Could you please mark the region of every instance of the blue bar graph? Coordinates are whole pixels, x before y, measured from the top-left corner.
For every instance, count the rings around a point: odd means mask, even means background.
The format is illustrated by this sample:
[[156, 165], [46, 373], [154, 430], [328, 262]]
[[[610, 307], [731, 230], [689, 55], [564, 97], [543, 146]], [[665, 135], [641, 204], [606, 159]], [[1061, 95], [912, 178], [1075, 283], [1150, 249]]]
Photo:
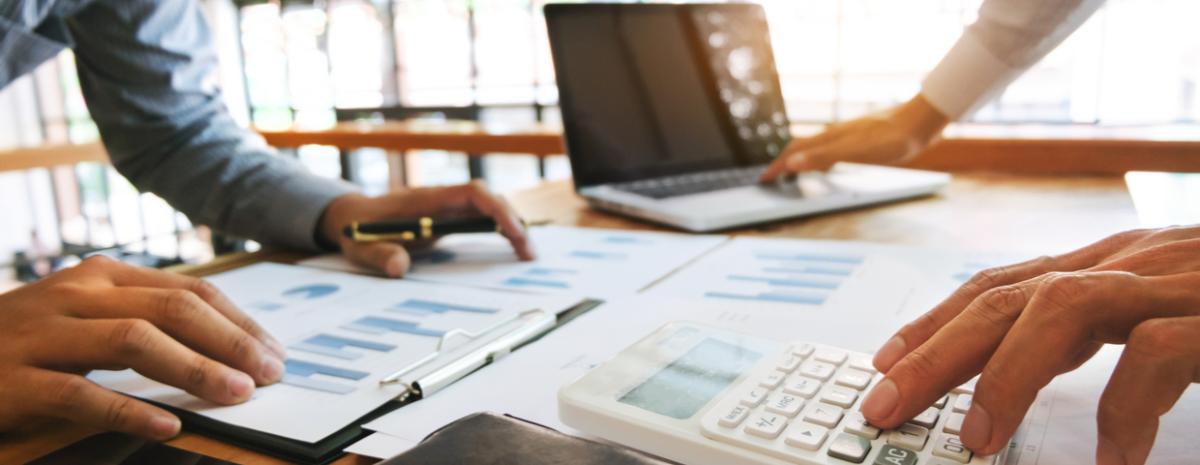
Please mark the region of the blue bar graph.
[[538, 267], [532, 267], [524, 272], [528, 275], [541, 276], [576, 275], [578, 271], [573, 269]]
[[566, 282], [562, 281], [542, 279], [537, 279], [522, 277], [511, 277], [501, 283], [506, 286], [517, 287], [536, 287], [560, 289], [569, 289], [570, 285]]
[[444, 331], [420, 328], [418, 324], [413, 322], [377, 317], [364, 317], [342, 326], [345, 329], [372, 334], [385, 334], [389, 332], [393, 332], [432, 337], [441, 337], [444, 333]]
[[810, 274], [826, 275], [843, 277], [850, 276], [853, 272], [853, 268], [839, 268], [816, 266], [803, 266], [799, 267], [764, 267], [762, 271], [770, 273]]
[[866, 260], [860, 256], [807, 253], [787, 253], [765, 252], [755, 254], [756, 258], [767, 260], [799, 261], [814, 262], [821, 262], [860, 265]]
[[334, 367], [292, 359], [288, 359], [285, 363], [285, 374], [281, 382], [295, 387], [337, 394], [347, 394], [354, 391], [356, 387], [326, 380], [313, 378], [312, 375], [319, 374], [348, 380], [357, 381], [369, 376], [369, 373], [360, 371]]
[[832, 282], [809, 280], [766, 277], [743, 275], [731, 275], [727, 278], [734, 281], [757, 282], [768, 284], [774, 286], [797, 287], [818, 289], [833, 290], [838, 288], [840, 283]]
[[346, 350], [347, 347], [353, 347], [380, 352], [387, 352], [397, 348], [394, 345], [348, 338], [337, 336], [322, 334], [310, 338], [290, 346], [291, 349], [348, 360], [355, 360], [362, 357], [362, 353]]
[[627, 254], [587, 250], [577, 250], [570, 252], [570, 256], [577, 258], [600, 260], [622, 260], [626, 258]]
[[423, 316], [434, 314], [444, 314], [450, 312], [457, 312], [479, 314], [494, 314], [499, 312], [499, 309], [477, 307], [445, 303], [421, 299], [409, 299], [388, 310]]
[[645, 244], [652, 243], [652, 241], [648, 239], [631, 236], [609, 236], [604, 238], [604, 242], [612, 244]]
[[709, 298], [755, 301], [812, 305], [821, 305], [826, 301], [826, 296], [814, 295], [793, 294], [774, 292], [769, 292], [754, 294], [745, 294], [711, 291], [704, 295]]

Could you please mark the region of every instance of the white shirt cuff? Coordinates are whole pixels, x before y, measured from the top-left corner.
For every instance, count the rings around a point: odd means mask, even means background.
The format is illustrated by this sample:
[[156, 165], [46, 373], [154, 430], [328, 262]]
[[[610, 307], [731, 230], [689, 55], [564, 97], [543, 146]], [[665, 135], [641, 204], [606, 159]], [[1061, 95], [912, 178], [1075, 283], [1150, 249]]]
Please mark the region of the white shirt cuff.
[[1013, 68], [999, 59], [971, 34], [968, 28], [957, 42], [934, 69], [928, 74], [922, 84], [921, 93], [932, 105], [952, 120], [957, 120], [973, 112], [998, 94], [1022, 73], [1024, 69]]

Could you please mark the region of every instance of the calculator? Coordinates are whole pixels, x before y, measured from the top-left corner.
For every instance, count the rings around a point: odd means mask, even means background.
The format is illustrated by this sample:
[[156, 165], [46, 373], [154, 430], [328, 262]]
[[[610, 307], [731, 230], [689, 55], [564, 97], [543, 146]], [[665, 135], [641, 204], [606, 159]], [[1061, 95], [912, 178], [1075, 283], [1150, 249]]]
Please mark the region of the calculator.
[[997, 465], [1003, 463], [1004, 455], [977, 456], [963, 446], [958, 435], [972, 398], [973, 383], [956, 388], [907, 423], [893, 430], [882, 430], [866, 422], [858, 410], [863, 397], [882, 377], [872, 366], [870, 355], [821, 344], [802, 342], [783, 343], [689, 322], [672, 322], [660, 328], [558, 392], [559, 412], [564, 423], [581, 431], [689, 465], [815, 465], [838, 464], [907, 465]]

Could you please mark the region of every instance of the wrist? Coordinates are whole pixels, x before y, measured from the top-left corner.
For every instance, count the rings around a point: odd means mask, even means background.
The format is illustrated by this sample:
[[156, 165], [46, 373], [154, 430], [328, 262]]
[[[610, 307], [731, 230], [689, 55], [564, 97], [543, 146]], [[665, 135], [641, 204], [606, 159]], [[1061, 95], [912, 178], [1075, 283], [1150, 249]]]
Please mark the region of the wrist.
[[914, 153], [923, 149], [936, 139], [950, 122], [949, 118], [935, 107], [919, 93], [911, 99], [899, 107], [891, 116], [892, 121], [899, 126], [909, 135], [910, 152]]

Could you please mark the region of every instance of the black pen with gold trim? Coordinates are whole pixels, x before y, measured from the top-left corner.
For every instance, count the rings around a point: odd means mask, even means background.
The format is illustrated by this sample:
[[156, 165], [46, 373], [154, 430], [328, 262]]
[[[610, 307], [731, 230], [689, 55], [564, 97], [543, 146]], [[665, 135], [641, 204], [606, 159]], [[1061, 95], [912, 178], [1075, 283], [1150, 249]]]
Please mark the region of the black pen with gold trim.
[[361, 223], [355, 222], [343, 228], [343, 233], [346, 237], [358, 242], [383, 241], [409, 241], [439, 237], [451, 234], [491, 232], [499, 232], [498, 226], [494, 219], [487, 217], [439, 218], [421, 217], [416, 219], [395, 220]]

